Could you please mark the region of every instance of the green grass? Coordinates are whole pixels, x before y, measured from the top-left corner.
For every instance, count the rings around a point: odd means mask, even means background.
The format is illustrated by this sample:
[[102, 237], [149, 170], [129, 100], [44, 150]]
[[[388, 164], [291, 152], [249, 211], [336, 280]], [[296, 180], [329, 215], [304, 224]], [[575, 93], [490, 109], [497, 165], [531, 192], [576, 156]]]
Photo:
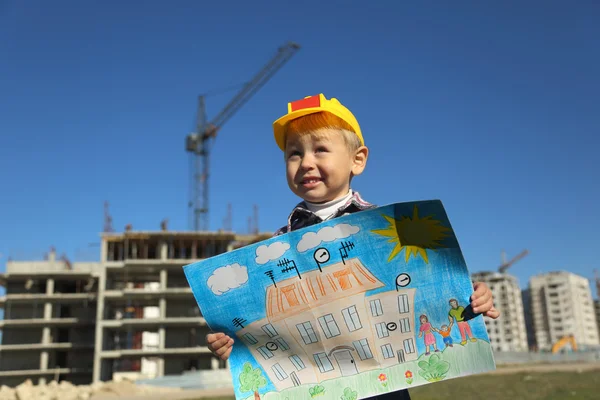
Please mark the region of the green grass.
[[[409, 389], [413, 400], [466, 399], [505, 400], [536, 400], [540, 399], [549, 400], [579, 399], [583, 400], [590, 399], [598, 399], [600, 384], [600, 374], [598, 370], [582, 372], [523, 373], [507, 375], [500, 374], [488, 375], [479, 375], [448, 380]], [[225, 398], [202, 399], [205, 400], [233, 400], [233, 397]]]
[[518, 400], [532, 400], [543, 399], [547, 400], [570, 399], [598, 399], [598, 392], [600, 385], [600, 374], [597, 370], [579, 373], [575, 372], [525, 373], [506, 375], [486, 375], [461, 378], [415, 388], [410, 391], [413, 400], [425, 400], [447, 398], [480, 399], [491, 400], [509, 399]]

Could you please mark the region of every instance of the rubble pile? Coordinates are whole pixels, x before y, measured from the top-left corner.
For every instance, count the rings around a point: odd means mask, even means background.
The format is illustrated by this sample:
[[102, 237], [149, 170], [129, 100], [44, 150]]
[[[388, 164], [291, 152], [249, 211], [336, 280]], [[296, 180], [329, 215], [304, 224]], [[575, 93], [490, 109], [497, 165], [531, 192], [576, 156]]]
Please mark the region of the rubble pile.
[[58, 383], [54, 380], [48, 384], [34, 385], [30, 379], [15, 388], [8, 387], [4, 385], [0, 387], [0, 400], [97, 400], [127, 398], [133, 396], [140, 396], [148, 394], [172, 393], [182, 390], [175, 388], [163, 388], [152, 386], [136, 385], [135, 383], [126, 380], [118, 382], [113, 381], [96, 383], [89, 385], [81, 385], [77, 386], [65, 381]]

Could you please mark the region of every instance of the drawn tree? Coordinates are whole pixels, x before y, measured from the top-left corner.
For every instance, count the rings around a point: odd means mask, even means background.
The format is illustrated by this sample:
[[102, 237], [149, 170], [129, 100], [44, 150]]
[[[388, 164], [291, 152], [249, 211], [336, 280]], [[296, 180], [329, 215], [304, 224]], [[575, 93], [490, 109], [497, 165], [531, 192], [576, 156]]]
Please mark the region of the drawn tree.
[[242, 373], [239, 375], [240, 385], [240, 392], [244, 393], [250, 391], [254, 392], [256, 398], [260, 398], [258, 393], [258, 389], [267, 385], [267, 382], [260, 368], [252, 368], [252, 365], [248, 362], [246, 362], [243, 367]]

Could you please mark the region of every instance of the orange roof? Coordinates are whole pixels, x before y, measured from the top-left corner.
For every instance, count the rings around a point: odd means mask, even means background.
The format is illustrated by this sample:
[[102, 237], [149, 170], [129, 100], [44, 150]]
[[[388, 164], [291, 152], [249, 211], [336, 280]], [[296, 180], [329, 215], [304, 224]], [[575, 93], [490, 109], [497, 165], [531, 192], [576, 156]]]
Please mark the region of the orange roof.
[[277, 282], [277, 286], [271, 285], [267, 287], [266, 296], [266, 304], [267, 318], [273, 322], [331, 302], [339, 299], [385, 286], [356, 258], [346, 260], [346, 265], [341, 262], [322, 268], [322, 272], [317, 269], [302, 274], [302, 279], [296, 277]]

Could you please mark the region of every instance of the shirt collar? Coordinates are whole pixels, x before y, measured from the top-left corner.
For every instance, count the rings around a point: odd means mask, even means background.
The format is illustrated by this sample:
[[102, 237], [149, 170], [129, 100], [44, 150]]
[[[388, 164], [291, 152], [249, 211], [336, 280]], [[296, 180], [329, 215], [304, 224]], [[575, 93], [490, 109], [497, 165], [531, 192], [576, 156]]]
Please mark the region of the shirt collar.
[[[322, 219], [308, 209], [306, 204], [303, 200], [293, 209], [288, 218], [288, 225], [287, 223], [288, 232], [323, 221]], [[352, 197], [330, 217], [328, 219], [334, 218], [342, 215], [348, 213], [361, 211], [375, 207], [374, 205], [362, 199], [360, 195], [357, 191], [352, 191]]]

